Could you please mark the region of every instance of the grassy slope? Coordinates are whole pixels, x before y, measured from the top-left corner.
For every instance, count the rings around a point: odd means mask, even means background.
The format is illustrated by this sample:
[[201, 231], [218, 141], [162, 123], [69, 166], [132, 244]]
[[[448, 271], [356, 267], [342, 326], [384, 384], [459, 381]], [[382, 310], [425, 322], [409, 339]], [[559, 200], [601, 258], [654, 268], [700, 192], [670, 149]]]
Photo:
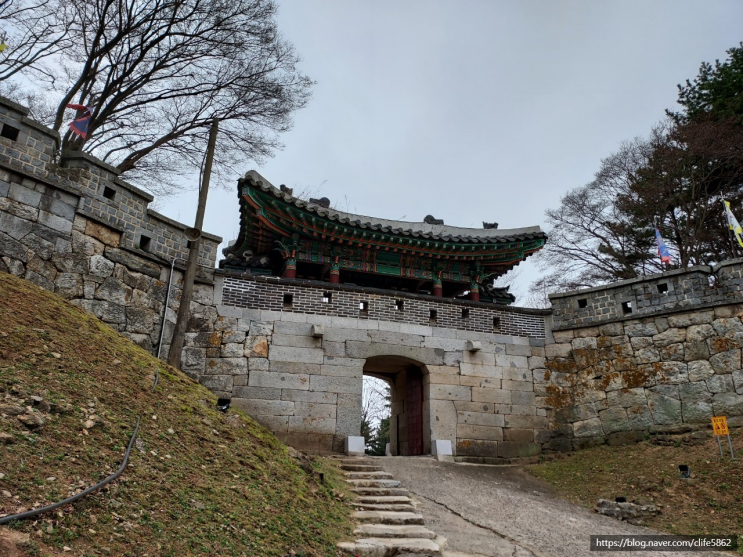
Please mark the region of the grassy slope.
[[[50, 414], [45, 428], [32, 434], [13, 417], [0, 417], [0, 431], [13, 434], [17, 442], [0, 448], [0, 516], [57, 501], [104, 478], [118, 467], [138, 416], [142, 416], [138, 445], [123, 476], [107, 488], [53, 515], [12, 525], [32, 535], [31, 555], [57, 555], [67, 545], [66, 555], [123, 555], [142, 556], [229, 555], [245, 556], [336, 555], [334, 544], [351, 533], [349, 510], [336, 498], [339, 478], [327, 463], [315, 462], [325, 471], [326, 485], [319, 485], [288, 456], [286, 448], [261, 426], [234, 411], [227, 415], [215, 412], [216, 397], [181, 373], [169, 368], [83, 311], [25, 281], [0, 272], [0, 403], [9, 396], [29, 402], [32, 394], [53, 402], [70, 404], [74, 409], [66, 414]], [[87, 431], [82, 426], [89, 417], [91, 402], [102, 423]], [[155, 369], [161, 370], [157, 392], [151, 391]]]
[[[650, 527], [676, 534], [696, 534], [743, 535], [743, 430], [730, 430], [737, 460], [731, 461], [725, 438], [723, 447], [725, 456], [720, 459], [717, 441], [711, 437], [701, 446], [689, 446], [679, 443], [675, 446], [655, 446], [646, 441], [634, 445], [618, 447], [603, 446], [574, 453], [562, 459], [545, 462], [528, 468], [533, 474], [547, 481], [559, 492], [575, 503], [592, 508], [600, 498], [612, 500], [617, 496], [627, 496], [628, 502], [641, 496], [662, 506], [660, 515], [648, 521]], [[681, 480], [676, 467], [680, 464], [688, 464], [692, 473], [692, 481]]]

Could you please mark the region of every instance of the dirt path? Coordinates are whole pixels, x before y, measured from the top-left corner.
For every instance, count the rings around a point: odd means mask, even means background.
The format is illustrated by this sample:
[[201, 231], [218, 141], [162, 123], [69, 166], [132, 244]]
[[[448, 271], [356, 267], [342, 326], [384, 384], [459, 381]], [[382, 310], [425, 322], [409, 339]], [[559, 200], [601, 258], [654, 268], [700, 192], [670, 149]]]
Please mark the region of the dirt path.
[[[420, 503], [417, 511], [425, 516], [427, 526], [449, 540], [447, 550], [490, 557], [526, 557], [531, 555], [563, 557], [596, 556], [589, 551], [589, 535], [652, 534], [656, 532], [599, 515], [555, 497], [548, 486], [517, 467], [468, 465], [439, 462], [429, 457], [402, 458], [390, 457], [379, 459], [380, 464], [400, 481]], [[680, 552], [622, 552], [621, 555], [664, 556], [690, 556], [699, 554]], [[720, 553], [704, 552], [710, 557]]]

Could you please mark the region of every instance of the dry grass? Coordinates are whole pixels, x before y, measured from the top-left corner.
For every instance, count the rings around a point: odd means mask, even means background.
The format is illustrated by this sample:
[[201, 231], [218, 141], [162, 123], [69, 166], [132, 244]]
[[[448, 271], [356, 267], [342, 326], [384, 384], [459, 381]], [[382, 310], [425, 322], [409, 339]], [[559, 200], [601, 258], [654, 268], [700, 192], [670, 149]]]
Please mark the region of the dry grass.
[[[649, 527], [675, 534], [690, 534], [743, 535], [743, 432], [739, 429], [730, 431], [737, 459], [732, 461], [723, 437], [724, 458], [720, 458], [717, 441], [710, 437], [703, 445], [691, 446], [682, 443], [680, 437], [672, 446], [658, 446], [646, 441], [634, 445], [618, 447], [603, 446], [574, 453], [559, 460], [548, 461], [529, 467], [530, 472], [548, 482], [560, 493], [573, 502], [592, 508], [600, 498], [613, 500], [616, 496], [626, 496], [628, 501], [638, 498], [649, 499], [661, 507], [661, 514], [647, 522]], [[689, 464], [692, 474], [691, 480], [679, 479], [678, 464]]]
[[[45, 428], [31, 433], [13, 417], [0, 417], [0, 431], [14, 435], [15, 443], [0, 447], [0, 516], [58, 501], [106, 476], [118, 467], [138, 417], [142, 417], [138, 447], [122, 477], [96, 494], [54, 514], [11, 525], [15, 529], [31, 534], [30, 555], [186, 556], [191, 555], [247, 556], [336, 555], [335, 543], [351, 535], [350, 512], [337, 495], [342, 480], [329, 462], [315, 462], [325, 473], [325, 484], [301, 469], [278, 440], [248, 417], [232, 411], [227, 415], [215, 411], [216, 397], [181, 373], [163, 364], [87, 313], [25, 281], [0, 272], [0, 400], [10, 397], [29, 403], [32, 394], [54, 403], [67, 403], [73, 408], [67, 414], [49, 414]], [[92, 404], [102, 422], [89, 430], [83, 428]], [[156, 368], [161, 373], [158, 389], [151, 391]]]

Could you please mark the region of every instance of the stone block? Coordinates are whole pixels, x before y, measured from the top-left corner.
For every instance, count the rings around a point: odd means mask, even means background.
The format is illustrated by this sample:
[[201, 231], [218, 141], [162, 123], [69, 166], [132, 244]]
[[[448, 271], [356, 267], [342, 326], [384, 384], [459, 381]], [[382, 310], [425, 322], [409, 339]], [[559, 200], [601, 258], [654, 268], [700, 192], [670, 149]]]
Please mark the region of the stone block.
[[41, 193], [19, 183], [10, 183], [7, 197], [10, 199], [31, 207], [38, 207], [40, 203], [42, 195]]
[[[275, 434], [280, 435], [287, 432], [288, 426], [288, 416], [286, 415], [279, 416], [267, 415], [252, 415], [252, 418], [257, 422]], [[238, 400], [233, 398], [232, 401], [233, 406], [238, 407], [235, 403]]]
[[514, 344], [509, 343], [505, 345], [505, 352], [507, 355], [520, 356], [525, 356], [527, 357], [532, 356], [532, 347], [528, 345]]
[[285, 334], [274, 333], [270, 342], [272, 346], [283, 346], [303, 348], [322, 348], [322, 338], [315, 338], [311, 336], [283, 335]]
[[668, 322], [670, 327], [674, 327], [683, 328], [703, 324], [708, 324], [712, 322], [714, 318], [714, 313], [713, 309], [708, 311], [697, 311], [693, 313], [668, 316]]
[[456, 411], [479, 412], [493, 412], [494, 408], [494, 403], [480, 402], [454, 401], [436, 401], [439, 402], [444, 402], [451, 403], [455, 409], [454, 417], [456, 417]]
[[207, 358], [204, 368], [204, 372], [208, 375], [243, 375], [248, 373], [248, 360], [245, 358]]
[[[573, 424], [573, 435], [577, 438], [585, 438], [603, 436], [604, 434], [602, 422], [599, 418], [592, 418], [590, 419], [576, 422]], [[626, 332], [628, 327], [624, 327]]]
[[361, 429], [362, 411], [362, 396], [358, 394], [341, 393], [333, 396], [337, 396], [336, 427], [336, 435], [343, 437], [351, 435], [358, 435]]
[[715, 336], [715, 331], [711, 325], [707, 324], [698, 325], [690, 326], [687, 330], [687, 341], [690, 342], [704, 341], [708, 338]]
[[478, 385], [483, 381], [483, 378], [475, 377], [460, 377], [444, 374], [429, 373], [429, 374], [423, 376], [424, 385], [431, 384], [441, 384], [458, 385], [471, 386], [473, 384], [459, 381], [459, 379], [469, 379]]
[[307, 402], [327, 404], [336, 404], [339, 396], [335, 393], [318, 392], [302, 390], [282, 389], [280, 399], [282, 400], [296, 402]]
[[[503, 379], [503, 368], [492, 365], [484, 365], [462, 362], [459, 366], [460, 371], [462, 376], [470, 376], [497, 379]], [[444, 367], [455, 367], [453, 366], [441, 366]]]
[[444, 365], [444, 350], [438, 349], [393, 345], [389, 344], [352, 341], [346, 342], [346, 352], [348, 356], [354, 358], [365, 359], [376, 356], [398, 356], [411, 359], [422, 363], [426, 365]]
[[231, 393], [233, 389], [233, 377], [230, 375], [204, 375], [199, 378], [199, 383], [212, 391], [220, 393]]
[[289, 416], [288, 425], [288, 433], [334, 434], [336, 430], [336, 418], [330, 418], [309, 417], [295, 416]]
[[710, 363], [705, 360], [699, 360], [697, 361], [692, 361], [687, 363], [688, 374], [689, 380], [693, 382], [706, 380], [712, 376], [715, 372]]
[[276, 400], [254, 399], [232, 398], [231, 405], [247, 413], [252, 416], [260, 416], [264, 415], [275, 416], [292, 416], [294, 411], [294, 402]]
[[618, 432], [608, 435], [606, 441], [609, 446], [623, 446], [637, 443], [643, 440], [644, 438], [643, 432], [639, 431], [624, 431], [622, 432]]
[[124, 305], [129, 303], [131, 301], [133, 290], [116, 279], [108, 276], [103, 282], [95, 291], [95, 296], [97, 299]]
[[627, 408], [628, 423], [631, 430], [646, 430], [653, 426], [653, 417], [650, 408], [646, 405], [642, 405], [640, 406], [635, 406]]
[[323, 338], [324, 341], [337, 342], [345, 342], [351, 340], [359, 342], [369, 342], [369, 330], [365, 329], [350, 329], [328, 328], [326, 328]]
[[681, 401], [656, 392], [651, 391], [647, 393], [648, 404], [653, 416], [654, 424], [659, 425], [677, 424], [682, 422], [681, 407]]
[[400, 332], [379, 330], [372, 330], [367, 333], [372, 343], [382, 343], [416, 347], [421, 347], [423, 343], [423, 337], [419, 335], [413, 335]]
[[273, 334], [274, 323], [270, 322], [251, 321], [249, 327], [249, 334], [252, 336], [265, 336]]
[[342, 394], [361, 394], [362, 390], [363, 382], [362, 378], [352, 378], [315, 375], [310, 376], [310, 390]]
[[734, 385], [731, 373], [724, 375], [715, 375], [706, 380], [706, 385], [709, 392], [714, 393], [734, 392]]
[[503, 390], [514, 391], [533, 391], [534, 389], [533, 383], [530, 381], [522, 381], [508, 380], [504, 379], [501, 383], [501, 387]]
[[457, 424], [457, 439], [474, 439], [494, 441], [499, 441], [503, 439], [503, 429], [500, 427], [473, 425], [463, 424]]
[[243, 355], [244, 349], [244, 343], [246, 339], [246, 333], [238, 331], [222, 331], [222, 343], [227, 344], [240, 344], [241, 355]]
[[274, 333], [278, 334], [311, 337], [312, 329], [312, 324], [302, 322], [280, 321], [276, 321], [274, 324]]
[[[462, 362], [470, 364], [493, 366], [495, 365], [495, 354], [481, 350], [472, 351], [469, 349], [465, 349], [462, 354]], [[466, 341], [471, 343], [472, 341]]]
[[624, 334], [630, 337], [651, 337], [659, 334], [656, 324], [652, 322], [642, 323], [626, 324], [624, 327]]
[[665, 347], [671, 344], [686, 342], [686, 329], [670, 328], [668, 330], [653, 336], [653, 341], [656, 347], [659, 348]]
[[345, 454], [352, 456], [363, 456], [365, 453], [365, 441], [364, 437], [360, 436], [347, 436], [345, 439]]
[[498, 451], [499, 458], [524, 458], [533, 457], [539, 455], [541, 451], [541, 446], [535, 442], [528, 443], [508, 441], [499, 442]]
[[610, 406], [615, 406], [624, 408], [628, 408], [634, 406], [639, 406], [646, 405], [647, 401], [644, 388], [641, 387], [637, 388], [628, 388], [607, 392], [607, 401]]
[[709, 358], [710, 354], [707, 342], [703, 341], [696, 341], [692, 342], [688, 342], [684, 343], [684, 361], [706, 360]]
[[503, 370], [503, 379], [514, 381], [525, 381], [532, 382], [532, 374], [530, 370], [525, 368], [521, 368], [505, 367]]
[[556, 343], [570, 343], [574, 336], [574, 331], [570, 330], [565, 331], [553, 331], [553, 337]]
[[118, 249], [120, 243], [121, 233], [103, 225], [92, 221], [86, 221], [85, 226], [85, 235], [95, 238], [104, 244]]
[[472, 390], [470, 387], [438, 384], [433, 384], [429, 386], [429, 398], [439, 400], [451, 400], [472, 401]]
[[[267, 362], [267, 369], [273, 372], [302, 374], [319, 375], [321, 366], [318, 364], [308, 364], [300, 362], [280, 362], [263, 360]], [[251, 361], [255, 360], [253, 357]]]
[[705, 381], [697, 381], [699, 382], [680, 384], [678, 387], [679, 396], [682, 402], [692, 402], [707, 401], [711, 399], [711, 394]]
[[523, 391], [511, 391], [511, 403], [514, 405], [531, 406], [535, 406], [536, 402], [535, 395], [533, 392]]
[[355, 366], [320, 365], [320, 374], [323, 375], [339, 377], [360, 378], [363, 376], [363, 367]]
[[471, 401], [474, 403], [487, 403], [510, 404], [512, 399], [510, 390], [471, 387]]
[[[235, 387], [233, 391], [233, 396], [237, 398], [260, 400], [282, 400], [282, 390], [275, 388], [268, 388], [244, 386]], [[239, 378], [243, 376], [235, 376]]]
[[430, 336], [428, 337], [424, 337], [423, 346], [429, 348], [439, 348], [448, 351], [461, 351], [465, 350], [467, 341], [461, 339]]
[[567, 343], [568, 344], [549, 344], [545, 346], [545, 354], [548, 359], [557, 358], [569, 358], [572, 354], [572, 348], [571, 344]]
[[548, 420], [544, 417], [533, 415], [505, 415], [505, 425], [507, 428], [536, 429], [543, 429], [548, 427]]
[[336, 418], [336, 404], [328, 404], [308, 402], [294, 402], [294, 416], [313, 418]]
[[502, 367], [506, 367], [528, 369], [528, 358], [524, 356], [513, 356], [502, 354], [495, 354], [496, 361], [496, 365]]
[[620, 407], [613, 407], [599, 412], [599, 418], [601, 421], [604, 432], [606, 434], [622, 431], [629, 429], [628, 417], [625, 409]]
[[325, 356], [338, 357], [346, 357], [345, 347], [345, 343], [341, 342], [333, 342], [323, 341], [322, 346]]
[[[501, 389], [501, 380], [483, 377], [471, 376], [458, 376], [458, 383], [460, 386], [485, 388], [494, 389]], [[456, 382], [457, 378], [450, 376], [439, 376], [443, 379], [437, 382], [447, 384], [457, 384]]]
[[684, 361], [684, 344], [680, 343], [675, 343], [659, 349], [659, 353], [661, 361]]
[[[427, 400], [430, 419], [430, 433], [432, 439], [448, 439], [454, 443], [456, 442], [457, 412], [455, 405], [461, 403], [457, 401], [441, 400]], [[479, 405], [480, 409], [488, 405]], [[466, 404], [472, 404], [467, 401]]]
[[130, 307], [126, 307], [126, 317], [127, 331], [131, 332], [149, 334], [154, 333], [162, 317], [152, 310], [144, 308]]
[[[269, 371], [269, 361], [264, 358], [247, 358], [249, 371]], [[271, 369], [271, 371], [283, 371], [281, 370], [275, 370]]]
[[531, 429], [527, 429], [507, 428], [503, 430], [504, 441], [507, 441], [517, 443], [533, 443], [535, 440], [535, 432]]
[[269, 354], [269, 347], [268, 338], [264, 336], [247, 336], [244, 345], [244, 356], [251, 358], [267, 358]]
[[712, 403], [715, 416], [738, 416], [743, 415], [743, 396], [732, 392], [726, 392], [724, 393], [716, 393], [713, 397]]
[[724, 352], [721, 352], [710, 357], [709, 361], [716, 374], [727, 374], [737, 370], [741, 369], [741, 349], [735, 349]]
[[713, 415], [713, 406], [711, 402], [706, 402], [699, 401], [695, 402], [682, 402], [682, 414], [684, 423], [709, 423], [710, 419]]
[[735, 317], [730, 317], [728, 318], [720, 318], [713, 321], [712, 326], [719, 336], [724, 336], [731, 333], [743, 332], [743, 324], [739, 318]]
[[459, 411], [457, 414], [457, 424], [464, 425], [474, 425], [487, 426], [504, 427], [505, 423], [504, 416], [499, 414], [477, 412]]
[[242, 318], [242, 308], [226, 305], [216, 305], [217, 313], [219, 317], [233, 318], [235, 319]]
[[[160, 267], [152, 262], [121, 249], [110, 247], [105, 247], [105, 256], [112, 261], [123, 265], [132, 270], [149, 276], [158, 279], [160, 278]], [[75, 233], [73, 231], [73, 250], [74, 246]], [[102, 246], [104, 244], [97, 242]]]
[[434, 456], [453, 456], [452, 444], [451, 440], [447, 439], [443, 440], [437, 439], [431, 441], [431, 454]]
[[72, 273], [58, 273], [55, 279], [55, 287], [54, 291], [61, 297], [69, 300], [70, 299], [81, 297], [83, 292], [83, 283], [82, 279], [78, 274]]
[[309, 390], [310, 386], [309, 376], [304, 374], [297, 374], [257, 371], [250, 371], [248, 385], [252, 387], [258, 387], [280, 389]]
[[298, 362], [313, 364], [323, 364], [324, 357], [322, 349], [316, 348], [302, 348], [271, 345], [269, 357], [271, 361]]
[[498, 453], [498, 441], [489, 441], [473, 439], [458, 439], [456, 444], [457, 450], [457, 456], [468, 457], [497, 457]]

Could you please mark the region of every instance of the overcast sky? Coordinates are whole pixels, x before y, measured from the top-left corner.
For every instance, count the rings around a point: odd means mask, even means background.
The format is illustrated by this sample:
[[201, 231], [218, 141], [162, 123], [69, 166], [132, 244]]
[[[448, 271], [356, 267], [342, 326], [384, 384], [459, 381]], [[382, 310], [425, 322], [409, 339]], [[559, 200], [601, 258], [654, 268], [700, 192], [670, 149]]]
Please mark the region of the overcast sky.
[[[591, 180], [602, 158], [613, 152], [623, 140], [646, 134], [677, 98], [676, 84], [697, 75], [700, 62], [726, 58], [725, 51], [743, 40], [743, 4], [740, 0], [504, 1], [442, 1], [280, 0], [279, 29], [303, 57], [302, 70], [317, 82], [310, 105], [295, 115], [295, 129], [281, 137], [286, 147], [263, 165], [245, 160], [244, 171], [255, 169], [274, 185], [285, 184], [298, 190], [307, 188], [329, 198], [338, 209], [383, 218], [420, 221], [429, 213], [451, 225], [480, 228], [483, 221], [496, 221], [503, 228], [544, 225], [544, 210], [556, 207], [564, 193]], [[236, 189], [210, 191], [204, 229], [228, 240], [236, 238], [239, 219]], [[189, 224], [193, 222], [197, 194], [194, 190], [161, 203], [161, 212]], [[526, 261], [514, 288], [523, 297], [540, 271]]]

